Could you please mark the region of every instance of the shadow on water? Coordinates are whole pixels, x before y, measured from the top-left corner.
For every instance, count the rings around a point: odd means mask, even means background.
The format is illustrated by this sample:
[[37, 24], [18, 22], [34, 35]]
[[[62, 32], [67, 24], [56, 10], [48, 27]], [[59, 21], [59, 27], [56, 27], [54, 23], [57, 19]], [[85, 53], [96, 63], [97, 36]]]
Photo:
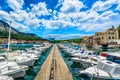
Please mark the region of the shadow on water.
[[48, 55], [51, 49], [50, 47], [49, 49], [42, 53], [40, 57], [37, 61], [35, 61], [34, 65], [31, 67], [26, 71], [26, 76], [23, 78], [18, 78], [14, 80], [34, 80], [37, 75], [37, 74], [39, 71], [41, 67]]

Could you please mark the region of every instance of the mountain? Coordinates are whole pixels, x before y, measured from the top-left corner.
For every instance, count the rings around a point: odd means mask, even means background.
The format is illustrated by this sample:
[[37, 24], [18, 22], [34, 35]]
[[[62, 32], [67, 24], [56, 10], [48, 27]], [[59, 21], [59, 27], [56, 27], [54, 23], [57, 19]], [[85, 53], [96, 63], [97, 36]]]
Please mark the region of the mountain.
[[73, 39], [63, 40], [56, 40], [53, 42], [57, 43], [68, 42], [73, 43], [71, 42], [77, 43], [81, 43], [82, 42], [82, 38], [75, 38], [77, 39]]
[[[20, 32], [12, 27], [11, 28], [11, 37], [12, 39], [25, 40], [46, 40], [40, 37], [35, 34], [29, 33]], [[8, 36], [10, 25], [9, 24], [5, 22], [0, 20], [0, 38], [8, 38]]]

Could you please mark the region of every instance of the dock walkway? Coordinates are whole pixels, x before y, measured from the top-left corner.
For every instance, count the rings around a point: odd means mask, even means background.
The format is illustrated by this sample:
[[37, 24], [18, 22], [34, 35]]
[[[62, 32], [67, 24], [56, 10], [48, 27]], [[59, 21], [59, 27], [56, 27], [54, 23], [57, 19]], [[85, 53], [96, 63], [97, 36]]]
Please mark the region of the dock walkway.
[[42, 66], [41, 69], [38, 73], [35, 79], [36, 80], [73, 80], [72, 75], [68, 68], [61, 55], [57, 46], [55, 45], [53, 45], [53, 47], [46, 60]]

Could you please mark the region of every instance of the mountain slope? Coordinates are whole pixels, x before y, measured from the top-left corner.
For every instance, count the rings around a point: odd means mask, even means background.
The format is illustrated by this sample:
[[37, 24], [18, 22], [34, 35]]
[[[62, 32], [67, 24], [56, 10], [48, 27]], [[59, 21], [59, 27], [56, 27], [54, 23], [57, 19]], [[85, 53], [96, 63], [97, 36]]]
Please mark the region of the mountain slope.
[[[34, 34], [30, 33], [26, 33], [20, 32], [17, 30], [13, 28], [11, 28], [11, 37], [12, 39], [25, 40], [46, 40]], [[8, 34], [10, 26], [8, 26], [10, 25], [5, 22], [0, 20], [0, 38], [8, 38]]]

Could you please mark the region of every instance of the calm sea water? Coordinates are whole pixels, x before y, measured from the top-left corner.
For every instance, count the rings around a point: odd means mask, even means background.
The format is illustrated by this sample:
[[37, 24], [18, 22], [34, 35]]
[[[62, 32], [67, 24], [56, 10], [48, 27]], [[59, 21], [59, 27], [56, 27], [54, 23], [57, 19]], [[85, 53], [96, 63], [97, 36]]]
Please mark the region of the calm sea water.
[[[34, 80], [41, 67], [48, 55], [51, 49], [52, 48], [49, 49], [45, 51], [47, 52], [42, 53], [39, 59], [40, 60], [37, 60], [34, 64], [34, 66], [29, 68], [30, 69], [26, 71], [26, 76], [23, 78], [18, 78], [14, 80]], [[78, 64], [75, 64], [71, 61], [69, 56], [67, 56], [63, 53], [66, 53], [60, 50], [61, 54], [64, 59], [64, 60], [66, 63], [69, 69], [73, 76], [73, 79], [76, 80], [90, 80], [90, 79], [83, 77], [85, 78], [81, 78], [81, 76], [79, 76], [79, 72], [81, 68], [82, 67]], [[33, 44], [12, 44], [11, 47], [12, 50], [19, 50], [17, 49], [21, 50], [27, 48], [33, 47]]]
[[74, 80], [90, 80], [86, 78], [82, 78], [77, 74], [79, 74], [80, 66], [79, 64], [75, 64], [70, 60], [70, 56], [66, 56], [65, 53], [66, 52], [60, 51], [63, 58], [67, 65], [69, 69], [72, 74]]
[[[30, 67], [26, 72], [26, 76], [23, 78], [18, 78], [14, 80], [34, 80], [34, 79], [39, 71], [41, 67], [48, 55], [51, 49], [50, 47], [49, 49], [42, 53], [40, 57], [36, 62], [35, 60], [34, 66]], [[12, 51], [17, 50], [24, 50], [22, 49], [33, 47], [33, 44], [11, 44], [10, 47]], [[2, 52], [0, 53], [4, 52], [8, 50], [1, 50], [0, 52]]]
[[[10, 47], [10, 51], [19, 50], [24, 50], [22, 49], [33, 47], [33, 44], [11, 44]], [[0, 53], [5, 52], [8, 50], [6, 49], [2, 49], [1, 51], [0, 49]], [[4, 45], [0, 45], [2, 47]]]
[[34, 65], [31, 67], [26, 71], [26, 76], [23, 78], [18, 78], [14, 80], [34, 80], [37, 75], [37, 74], [39, 71], [41, 67], [48, 55], [51, 49], [50, 47], [49, 49], [42, 53], [40, 57], [37, 61], [35, 61]]

